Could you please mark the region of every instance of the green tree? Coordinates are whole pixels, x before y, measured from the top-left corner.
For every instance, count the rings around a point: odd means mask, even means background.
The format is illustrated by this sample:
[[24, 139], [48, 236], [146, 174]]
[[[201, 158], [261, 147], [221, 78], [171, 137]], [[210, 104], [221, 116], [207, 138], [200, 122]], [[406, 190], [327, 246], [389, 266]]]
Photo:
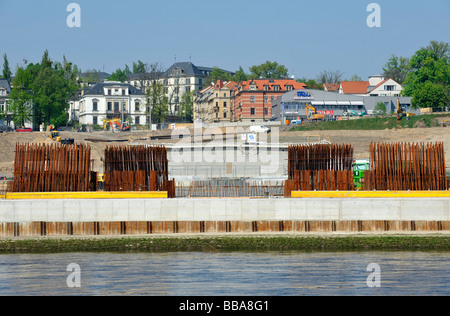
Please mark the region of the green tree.
[[324, 90], [324, 86], [316, 81], [317, 80], [304, 78], [300, 78], [296, 80], [297, 82], [306, 84], [307, 88], [309, 89]]
[[12, 74], [12, 73], [9, 66], [9, 62], [6, 53], [3, 56], [4, 61], [3, 64], [3, 70], [2, 74], [4, 79], [7, 79], [11, 84]]
[[380, 114], [385, 115], [387, 110], [386, 105], [382, 102], [378, 102], [375, 107], [374, 110], [377, 114]]
[[240, 66], [238, 70], [236, 71], [234, 76], [232, 77], [232, 81], [239, 83], [245, 81], [247, 81], [249, 79], [249, 75], [245, 73], [242, 67]]
[[276, 62], [265, 61], [267, 62], [265, 63], [260, 65], [256, 65], [252, 66], [249, 68], [250, 74], [254, 79], [262, 78], [273, 79], [279, 79], [284, 78], [288, 76], [288, 70], [284, 65], [280, 65]]
[[403, 93], [403, 95], [412, 97], [412, 105], [415, 107], [437, 107], [448, 106], [449, 102], [450, 72], [450, 63], [445, 53], [438, 53], [430, 47], [418, 50], [411, 58], [410, 65], [410, 70], [404, 83], [405, 87]]
[[123, 70], [119, 68], [114, 72], [112, 73], [110, 77], [106, 78], [109, 80], [112, 81], [117, 81], [124, 82], [128, 79], [128, 75], [132, 73], [131, 72], [127, 64]]
[[400, 84], [403, 84], [409, 71], [410, 71], [410, 65], [409, 67], [410, 62], [409, 58], [401, 57], [397, 57], [396, 55], [392, 55], [386, 63], [383, 68], [383, 73], [386, 78], [391, 78]]
[[168, 100], [165, 94], [165, 88], [162, 83], [155, 80], [150, 87], [146, 92], [147, 102], [147, 107], [151, 114], [151, 119], [152, 123], [163, 123], [168, 115], [169, 111], [168, 104], [169, 106]]
[[16, 125], [22, 125], [27, 121], [33, 120], [36, 125], [42, 123], [52, 124], [56, 126], [64, 125], [67, 121], [68, 100], [76, 91], [78, 87], [76, 80], [79, 72], [77, 67], [67, 61], [65, 57], [62, 63], [52, 61], [49, 57], [47, 49], [44, 53], [40, 64], [29, 64], [25, 69], [21, 67], [18, 68], [11, 93], [11, 98], [12, 102], [10, 109], [13, 113], [13, 119]]
[[139, 60], [137, 62], [133, 62], [133, 73], [136, 74], [142, 74], [147, 73], [148, 65]]
[[217, 67], [213, 67], [213, 69], [210, 75], [205, 80], [205, 86], [207, 86], [211, 84], [211, 83], [215, 83], [219, 80], [225, 81], [229, 81], [232, 80], [232, 77], [230, 73], [224, 71]]
[[193, 92], [185, 92], [182, 97], [180, 103], [180, 107], [178, 113], [178, 115], [183, 121], [192, 122], [193, 116], [193, 101], [194, 97], [193, 96]]
[[26, 69], [19, 67], [14, 78], [13, 83], [13, 89], [11, 90], [10, 97], [9, 111], [12, 112], [12, 118], [15, 126], [23, 126], [27, 122], [31, 120], [33, 112], [32, 110], [33, 98], [33, 92], [32, 88], [34, 79], [31, 69]]

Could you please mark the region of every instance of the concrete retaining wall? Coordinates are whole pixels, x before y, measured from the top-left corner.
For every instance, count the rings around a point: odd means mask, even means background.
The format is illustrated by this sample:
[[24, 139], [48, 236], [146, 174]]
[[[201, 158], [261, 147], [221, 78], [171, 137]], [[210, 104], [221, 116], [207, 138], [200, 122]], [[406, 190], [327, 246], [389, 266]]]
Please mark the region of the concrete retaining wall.
[[367, 198], [353, 199], [349, 198], [331, 199], [311, 198], [313, 199], [138, 199], [94, 200], [30, 200], [0, 201], [0, 237], [56, 235], [110, 235], [166, 233], [286, 231], [299, 232], [322, 231], [435, 231], [450, 230], [450, 199], [446, 198], [425, 199], [421, 198]]
[[249, 199], [142, 199], [76, 200], [34, 200], [0, 201], [0, 222], [31, 222], [36, 221], [67, 222], [112, 221], [253, 221], [257, 220], [265, 221], [300, 220], [335, 221], [358, 220], [394, 220], [405, 221], [416, 220], [439, 221], [450, 221], [450, 199], [444, 198], [425, 199], [421, 198], [390, 199], [372, 198], [350, 199], [346, 198], [338, 199], [322, 199], [318, 198], [304, 199]]

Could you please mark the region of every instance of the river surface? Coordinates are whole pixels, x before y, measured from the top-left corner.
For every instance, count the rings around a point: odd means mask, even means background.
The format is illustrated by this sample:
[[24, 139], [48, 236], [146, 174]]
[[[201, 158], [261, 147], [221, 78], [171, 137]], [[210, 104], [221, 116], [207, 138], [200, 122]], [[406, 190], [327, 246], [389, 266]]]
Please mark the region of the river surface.
[[100, 295], [203, 296], [303, 296], [340, 295], [348, 296], [383, 295], [450, 295], [450, 252], [278, 252], [256, 253], [215, 253], [201, 252], [197, 253], [181, 252], [176, 253], [85, 253], [0, 255], [0, 295], [41, 296]]

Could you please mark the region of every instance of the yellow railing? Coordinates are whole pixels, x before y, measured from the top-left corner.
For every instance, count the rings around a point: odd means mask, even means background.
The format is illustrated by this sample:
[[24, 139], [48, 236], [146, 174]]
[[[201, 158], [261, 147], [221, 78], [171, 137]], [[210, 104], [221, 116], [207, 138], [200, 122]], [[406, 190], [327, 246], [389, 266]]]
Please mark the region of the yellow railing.
[[434, 198], [441, 197], [450, 198], [450, 191], [291, 191], [291, 198]]
[[14, 200], [37, 199], [135, 199], [164, 198], [162, 199], [168, 198], [168, 192], [164, 191], [158, 192], [154, 191], [124, 192], [105, 192], [102, 191], [98, 192], [52, 192], [38, 193], [34, 192], [30, 193], [6, 193], [5, 198], [7, 200]]

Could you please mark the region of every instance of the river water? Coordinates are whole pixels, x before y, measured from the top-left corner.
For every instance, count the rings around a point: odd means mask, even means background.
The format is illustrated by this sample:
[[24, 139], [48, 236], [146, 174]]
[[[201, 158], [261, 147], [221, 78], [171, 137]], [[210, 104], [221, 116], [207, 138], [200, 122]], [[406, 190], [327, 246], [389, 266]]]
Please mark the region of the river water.
[[[85, 253], [0, 255], [0, 295], [41, 296], [68, 295], [107, 295], [196, 296], [313, 296], [332, 295], [356, 296], [375, 295], [450, 295], [450, 253], [424, 252], [285, 252], [239, 253], [180, 252], [175, 253]], [[376, 264], [378, 269], [368, 268], [370, 264]], [[69, 264], [76, 264], [76, 270]], [[68, 287], [75, 284], [80, 287]]]

